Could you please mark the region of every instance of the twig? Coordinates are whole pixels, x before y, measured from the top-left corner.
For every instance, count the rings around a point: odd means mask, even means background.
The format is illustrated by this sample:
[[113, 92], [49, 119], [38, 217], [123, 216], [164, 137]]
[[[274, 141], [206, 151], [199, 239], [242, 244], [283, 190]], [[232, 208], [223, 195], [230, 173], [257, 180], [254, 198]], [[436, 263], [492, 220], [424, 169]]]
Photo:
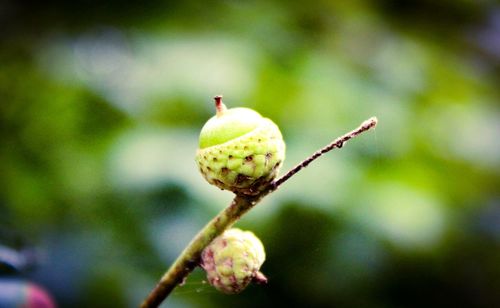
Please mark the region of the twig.
[[336, 148], [342, 148], [345, 143], [349, 140], [374, 127], [377, 125], [378, 121], [376, 117], [373, 117], [363, 122], [357, 129], [356, 129], [334, 140], [330, 144], [319, 150], [303, 161], [294, 167], [284, 175], [280, 178], [272, 183], [272, 190], [275, 190], [282, 184], [302, 169], [308, 166], [312, 162], [324, 154]]
[[221, 234], [238, 220], [264, 197], [277, 189], [282, 184], [302, 169], [306, 167], [312, 162], [324, 154], [336, 148], [341, 148], [347, 141], [376, 126], [377, 122], [377, 118], [373, 117], [364, 122], [357, 128], [346, 134], [338, 138], [297, 165], [280, 178], [269, 184], [260, 194], [256, 196], [236, 195], [230, 205], [210, 221], [192, 240], [171, 266], [141, 305], [141, 308], [158, 307], [177, 285], [182, 284], [191, 271], [193, 271], [199, 263], [200, 256], [204, 248], [215, 238]]

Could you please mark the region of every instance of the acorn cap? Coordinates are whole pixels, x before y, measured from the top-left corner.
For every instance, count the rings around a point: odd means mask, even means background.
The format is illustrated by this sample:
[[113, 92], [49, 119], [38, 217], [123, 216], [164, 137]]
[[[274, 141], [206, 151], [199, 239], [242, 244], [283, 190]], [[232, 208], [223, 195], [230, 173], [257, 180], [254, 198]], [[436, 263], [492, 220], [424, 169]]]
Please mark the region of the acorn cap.
[[253, 279], [262, 282], [267, 281], [264, 275], [258, 271], [265, 260], [265, 253], [264, 248], [260, 240], [251, 232], [233, 228], [226, 231], [205, 248], [202, 254], [202, 266], [207, 274], [207, 278], [210, 284], [220, 291], [229, 294], [233, 294], [241, 292]]

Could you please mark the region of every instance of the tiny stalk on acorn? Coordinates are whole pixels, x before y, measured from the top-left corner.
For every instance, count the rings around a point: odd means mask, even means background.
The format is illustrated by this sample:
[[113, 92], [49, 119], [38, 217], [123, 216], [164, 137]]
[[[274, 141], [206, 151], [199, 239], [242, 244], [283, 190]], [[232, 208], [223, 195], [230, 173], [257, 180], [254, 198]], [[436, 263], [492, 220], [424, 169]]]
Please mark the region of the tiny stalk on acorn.
[[227, 109], [227, 108], [223, 102], [222, 101], [222, 95], [218, 95], [214, 97], [216, 109], [216, 113], [217, 117], [221, 117], [224, 114]]
[[[231, 203], [203, 227], [182, 252], [142, 303], [141, 307], [158, 307], [177, 285], [181, 285], [190, 272], [198, 266], [204, 267], [211, 284], [225, 293], [240, 293], [250, 281], [265, 283], [268, 279], [258, 270], [264, 259], [264, 250], [259, 247], [260, 241], [252, 234], [229, 230], [233, 237], [231, 243], [245, 242], [242, 247], [231, 249], [224, 248], [230, 241], [217, 242], [221, 235], [266, 196], [275, 191], [286, 181], [314, 161], [331, 150], [342, 148], [346, 142], [375, 127], [379, 121], [375, 116], [365, 121], [357, 128], [339, 137], [298, 164], [281, 177], [276, 179], [280, 167], [285, 157], [285, 145], [280, 131], [275, 123], [248, 108], [227, 108], [222, 102], [222, 95], [215, 96], [216, 115], [207, 121], [201, 130], [199, 146], [196, 155], [196, 161], [203, 177], [211, 184], [223, 189], [234, 192], [235, 196]], [[239, 264], [233, 264], [233, 260], [238, 260]], [[214, 253], [221, 253], [216, 259]]]

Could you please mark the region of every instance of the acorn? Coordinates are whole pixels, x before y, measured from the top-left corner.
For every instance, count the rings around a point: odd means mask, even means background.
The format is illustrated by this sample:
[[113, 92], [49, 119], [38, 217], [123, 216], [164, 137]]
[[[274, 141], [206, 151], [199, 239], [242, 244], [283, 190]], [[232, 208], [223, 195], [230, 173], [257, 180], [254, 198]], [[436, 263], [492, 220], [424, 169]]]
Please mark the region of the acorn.
[[199, 148], [196, 154], [196, 161], [203, 176], [208, 182], [224, 190], [230, 190], [237, 194], [250, 195], [257, 195], [276, 177], [285, 157], [285, 144], [281, 133], [278, 127], [272, 120], [263, 117], [252, 109], [240, 107], [228, 109], [222, 102], [222, 96], [215, 96], [216, 115], [207, 121], [201, 131], [199, 139]]
[[211, 242], [202, 252], [201, 267], [206, 271], [208, 282], [218, 290], [227, 294], [234, 294], [239, 293], [245, 289], [252, 280], [258, 283], [266, 283], [267, 279], [259, 270], [265, 260], [265, 253], [264, 248], [260, 240], [251, 231], [243, 231], [237, 228], [233, 228], [226, 231]]

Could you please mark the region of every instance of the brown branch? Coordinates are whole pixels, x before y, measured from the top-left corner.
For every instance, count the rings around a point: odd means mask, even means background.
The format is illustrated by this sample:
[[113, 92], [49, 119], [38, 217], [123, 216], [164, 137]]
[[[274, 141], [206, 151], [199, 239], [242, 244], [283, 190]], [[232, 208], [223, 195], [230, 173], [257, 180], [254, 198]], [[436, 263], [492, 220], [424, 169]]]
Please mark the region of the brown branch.
[[141, 308], [158, 307], [163, 301], [173, 290], [178, 285], [182, 284], [191, 271], [193, 271], [199, 263], [201, 253], [206, 246], [215, 238], [241, 218], [241, 217], [258, 203], [264, 197], [274, 191], [282, 184], [302, 169], [306, 167], [312, 162], [324, 154], [336, 148], [341, 148], [347, 141], [376, 126], [377, 122], [377, 118], [373, 117], [364, 122], [357, 128], [350, 132], [338, 138], [297, 165], [280, 178], [272, 183], [257, 196], [236, 195], [230, 205], [210, 221], [192, 240], [171, 266], [141, 305]]

